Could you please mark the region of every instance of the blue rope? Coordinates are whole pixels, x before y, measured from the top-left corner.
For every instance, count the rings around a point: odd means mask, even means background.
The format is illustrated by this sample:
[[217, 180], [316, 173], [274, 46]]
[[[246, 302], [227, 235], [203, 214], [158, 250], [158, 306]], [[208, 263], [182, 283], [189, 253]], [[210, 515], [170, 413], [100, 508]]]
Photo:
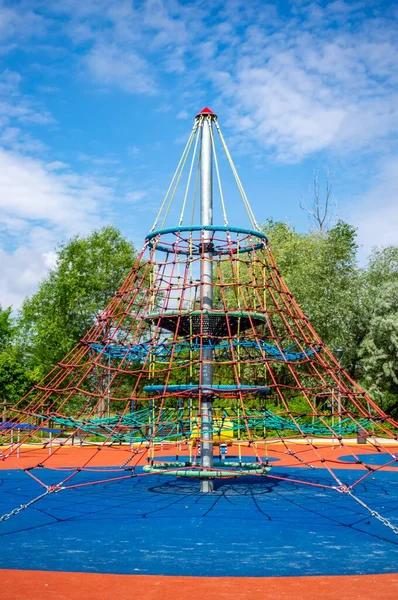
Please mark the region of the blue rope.
[[174, 349], [174, 360], [189, 362], [189, 352], [200, 351], [201, 347], [210, 347], [222, 353], [229, 353], [231, 349], [231, 343], [234, 348], [245, 349], [250, 359], [262, 352], [276, 360], [286, 362], [297, 362], [308, 358], [319, 352], [320, 348], [312, 349], [308, 348], [303, 351], [291, 352], [296, 345], [289, 346], [288, 348], [280, 350], [275, 346], [262, 340], [239, 340], [235, 339], [230, 342], [226, 340], [219, 341], [209, 339], [201, 343], [199, 339], [191, 342], [185, 341], [171, 343], [161, 342], [154, 347], [150, 341], [139, 344], [129, 346], [125, 346], [120, 344], [107, 344], [93, 343], [89, 346], [96, 352], [101, 353], [107, 357], [125, 359], [132, 362], [142, 362], [150, 356], [160, 362], [168, 362]]
[[[115, 440], [129, 442], [155, 441], [179, 439], [191, 436], [198, 426], [199, 412], [192, 413], [190, 409], [163, 408], [157, 415], [156, 424], [152, 420], [152, 409], [142, 409], [132, 414], [121, 415], [105, 418], [93, 418], [85, 420], [78, 420], [71, 417], [53, 417], [53, 421], [65, 430], [72, 429], [79, 429], [89, 434], [104, 437], [111, 437]], [[215, 435], [219, 435], [223, 431], [229, 431], [234, 432], [246, 430], [247, 425], [252, 431], [260, 431], [264, 429], [276, 431], [288, 431], [313, 435], [330, 435], [332, 430], [335, 435], [353, 435], [378, 423], [384, 419], [376, 419], [358, 418], [356, 423], [350, 418], [343, 419], [341, 423], [327, 426], [320, 420], [308, 424], [308, 418], [297, 417], [297, 424], [290, 419], [274, 413], [269, 410], [262, 411], [256, 410], [250, 411], [244, 420], [235, 409], [222, 409], [220, 413], [215, 415], [215, 419], [220, 421], [219, 425], [212, 430]], [[37, 415], [43, 419], [47, 419], [47, 415]], [[152, 438], [154, 425], [156, 436]]]
[[47, 433], [55, 433], [57, 434], [62, 432], [62, 430], [44, 427], [38, 427], [34, 425], [23, 423], [16, 423], [11, 421], [9, 422], [5, 422], [0, 424], [0, 431], [10, 431], [14, 430], [27, 431], [32, 431], [34, 430]]

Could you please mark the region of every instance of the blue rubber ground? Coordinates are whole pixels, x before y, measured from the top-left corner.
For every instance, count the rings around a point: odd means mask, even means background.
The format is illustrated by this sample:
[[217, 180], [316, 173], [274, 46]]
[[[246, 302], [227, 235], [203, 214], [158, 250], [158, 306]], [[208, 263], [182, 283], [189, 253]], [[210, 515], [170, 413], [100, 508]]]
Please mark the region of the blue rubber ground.
[[[380, 454], [372, 453], [374, 454], [361, 454], [360, 458], [363, 463], [370, 465], [375, 465], [379, 466], [388, 464], [389, 468], [398, 468], [398, 461], [394, 463], [392, 457], [384, 453]], [[355, 457], [351, 455], [347, 455], [345, 456], [341, 456], [338, 460], [345, 463], [355, 463], [356, 461]]]
[[[68, 490], [50, 496], [0, 525], [0, 568], [116, 573], [212, 576], [275, 576], [371, 574], [396, 572], [398, 563], [398, 537], [347, 496], [332, 490], [254, 477], [221, 481], [213, 495], [198, 494], [199, 482], [151, 475]], [[398, 526], [398, 473], [383, 471], [367, 478], [366, 483], [355, 488], [358, 496]], [[0, 472], [0, 515], [40, 493], [44, 490], [23, 472], [12, 470]], [[325, 470], [289, 469], [275, 464], [271, 473], [330, 484], [330, 477]], [[41, 469], [40, 475], [48, 484], [60, 481], [60, 472]], [[335, 471], [346, 482], [360, 478], [357, 470]], [[79, 481], [105, 478], [105, 473], [78, 474]]]

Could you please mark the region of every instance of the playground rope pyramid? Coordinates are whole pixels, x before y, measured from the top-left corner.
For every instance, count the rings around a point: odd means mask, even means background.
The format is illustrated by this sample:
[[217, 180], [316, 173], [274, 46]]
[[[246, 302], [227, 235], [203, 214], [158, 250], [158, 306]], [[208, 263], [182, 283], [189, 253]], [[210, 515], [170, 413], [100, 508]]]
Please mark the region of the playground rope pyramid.
[[[305, 479], [306, 468], [323, 467], [331, 477], [328, 487], [351, 496], [397, 533], [389, 521], [363, 504], [355, 494], [355, 485], [378, 470], [393, 465], [397, 459], [387, 442], [397, 440], [397, 423], [387, 416], [341, 367], [331, 351], [323, 343], [290, 292], [277, 267], [267, 239], [255, 219], [215, 115], [207, 107], [199, 113], [154, 224], [128, 277], [78, 345], [30, 392], [8, 412], [8, 421], [1, 426], [2, 460], [30, 456], [31, 443], [46, 450], [38, 460], [34, 453], [24, 471], [43, 485], [44, 492], [36, 498], [77, 485], [81, 471], [89, 473], [103, 448], [125, 453], [116, 473], [107, 478], [165, 475], [197, 479], [198, 491], [210, 493], [219, 478], [254, 476], [289, 480], [289, 475], [275, 474], [267, 454], [276, 446], [291, 459], [292, 466], [304, 467], [299, 483], [312, 484]], [[228, 163], [247, 217], [247, 228], [229, 225], [220, 170], [222, 163]], [[56, 455], [77, 440], [88, 449], [81, 459], [76, 458], [67, 476], [60, 474], [58, 484], [46, 484], [45, 471], [56, 464]], [[346, 484], [330, 460], [324, 458], [323, 447], [345, 447], [360, 472], [357, 481]], [[378, 468], [363, 462], [354, 450], [358, 436], [387, 458]], [[236, 460], [221, 460], [227, 443], [235, 449]], [[224, 151], [221, 159], [217, 158], [217, 144]]]

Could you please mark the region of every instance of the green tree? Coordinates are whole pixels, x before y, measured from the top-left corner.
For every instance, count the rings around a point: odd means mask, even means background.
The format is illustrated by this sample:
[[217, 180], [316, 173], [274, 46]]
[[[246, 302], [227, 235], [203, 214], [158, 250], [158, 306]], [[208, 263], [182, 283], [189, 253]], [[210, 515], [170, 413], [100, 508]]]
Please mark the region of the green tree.
[[24, 302], [18, 320], [20, 342], [29, 365], [39, 368], [42, 374], [46, 372], [64, 356], [81, 338], [90, 327], [120, 286], [136, 260], [136, 253], [133, 245], [122, 236], [119, 230], [111, 226], [107, 226], [84, 237], [77, 236], [58, 248], [56, 266], [41, 283], [37, 292]]
[[398, 399], [398, 283], [390, 282], [380, 287], [374, 298], [373, 310], [370, 318], [368, 331], [361, 346], [360, 352], [363, 372], [364, 383], [371, 393], [381, 399], [386, 392], [390, 397], [394, 395]]
[[381, 249], [375, 249], [370, 257], [368, 270], [366, 274], [367, 288], [367, 302], [368, 328], [360, 347], [359, 351], [361, 362], [363, 383], [369, 391], [379, 402], [385, 410], [392, 414], [398, 414], [398, 247], [391, 246]]
[[0, 306], [0, 352], [11, 345], [13, 340], [16, 328], [12, 316], [12, 306], [4, 309]]
[[4, 309], [0, 308], [0, 400], [8, 405], [12, 405], [31, 387], [35, 380], [35, 373], [30, 372], [25, 366], [22, 357], [15, 344], [17, 328], [12, 313], [11, 307]]
[[35, 371], [30, 371], [26, 369], [20, 357], [16, 351], [13, 349], [9, 351], [0, 353], [0, 398], [9, 406], [15, 404], [32, 386], [38, 380]]
[[377, 289], [380, 284], [391, 282], [398, 282], [398, 246], [388, 246], [383, 248], [374, 248], [369, 260], [368, 271], [368, 278], [373, 287]]
[[358, 360], [357, 345], [363, 338], [365, 334], [363, 329], [366, 325], [360, 298], [364, 285], [362, 271], [357, 267], [356, 258], [357, 249], [355, 229], [346, 223], [339, 222], [327, 231], [319, 232], [299, 233], [285, 223], [269, 221], [265, 227], [278, 267], [290, 290], [308, 318], [323, 340], [332, 350], [341, 347], [345, 349], [344, 360], [353, 371]]
[[398, 413], [398, 247], [393, 246], [374, 250], [366, 268], [359, 268], [357, 264], [357, 247], [355, 230], [347, 224], [340, 222], [327, 231], [319, 232], [299, 233], [284, 223], [277, 223], [270, 221], [265, 228], [280, 271], [290, 289], [311, 323], [331, 350], [344, 348], [343, 364], [353, 378], [367, 390], [389, 414]]

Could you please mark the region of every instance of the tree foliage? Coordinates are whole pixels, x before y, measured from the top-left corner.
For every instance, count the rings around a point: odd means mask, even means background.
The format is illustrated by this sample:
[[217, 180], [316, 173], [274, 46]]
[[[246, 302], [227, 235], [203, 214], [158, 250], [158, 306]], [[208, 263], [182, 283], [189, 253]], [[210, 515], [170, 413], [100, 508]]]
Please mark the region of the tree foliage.
[[284, 223], [269, 221], [265, 227], [280, 271], [290, 289], [311, 323], [331, 350], [344, 349], [342, 362], [353, 378], [375, 397], [384, 409], [391, 413], [398, 412], [398, 247], [391, 247], [374, 250], [366, 268], [359, 268], [357, 261], [356, 231], [350, 225], [340, 222], [327, 231], [319, 232], [299, 233]]
[[20, 342], [28, 362], [34, 366], [39, 366], [43, 374], [62, 358], [81, 338], [90, 327], [120, 286], [135, 262], [136, 253], [132, 244], [124, 238], [116, 228], [109, 226], [96, 231], [86, 237], [76, 236], [58, 249], [55, 267], [41, 283], [37, 292], [23, 303], [18, 322]]
[[0, 399], [11, 405], [18, 401], [32, 386], [36, 382], [37, 378], [35, 371], [31, 371], [25, 368], [23, 362], [15, 351], [0, 352]]
[[359, 290], [361, 286], [361, 274], [356, 264], [356, 251], [355, 230], [348, 224], [339, 222], [326, 233], [313, 232], [301, 234], [284, 223], [269, 221], [265, 227], [280, 272], [313, 326], [331, 348], [343, 347], [347, 349], [357, 336], [353, 328], [353, 322], [357, 308]]
[[35, 380], [35, 373], [27, 369], [24, 363], [23, 358], [15, 344], [17, 328], [13, 317], [11, 306], [3, 310], [0, 305], [0, 400], [4, 401], [8, 404], [13, 404], [31, 387]]
[[363, 382], [373, 396], [386, 408], [391, 412], [398, 413], [398, 248], [390, 246], [380, 250], [375, 249], [370, 259], [367, 275], [367, 305], [368, 327], [359, 351], [363, 373]]
[[8, 347], [12, 344], [13, 339], [16, 327], [12, 318], [12, 306], [4, 309], [0, 306], [0, 352], [2, 352]]

